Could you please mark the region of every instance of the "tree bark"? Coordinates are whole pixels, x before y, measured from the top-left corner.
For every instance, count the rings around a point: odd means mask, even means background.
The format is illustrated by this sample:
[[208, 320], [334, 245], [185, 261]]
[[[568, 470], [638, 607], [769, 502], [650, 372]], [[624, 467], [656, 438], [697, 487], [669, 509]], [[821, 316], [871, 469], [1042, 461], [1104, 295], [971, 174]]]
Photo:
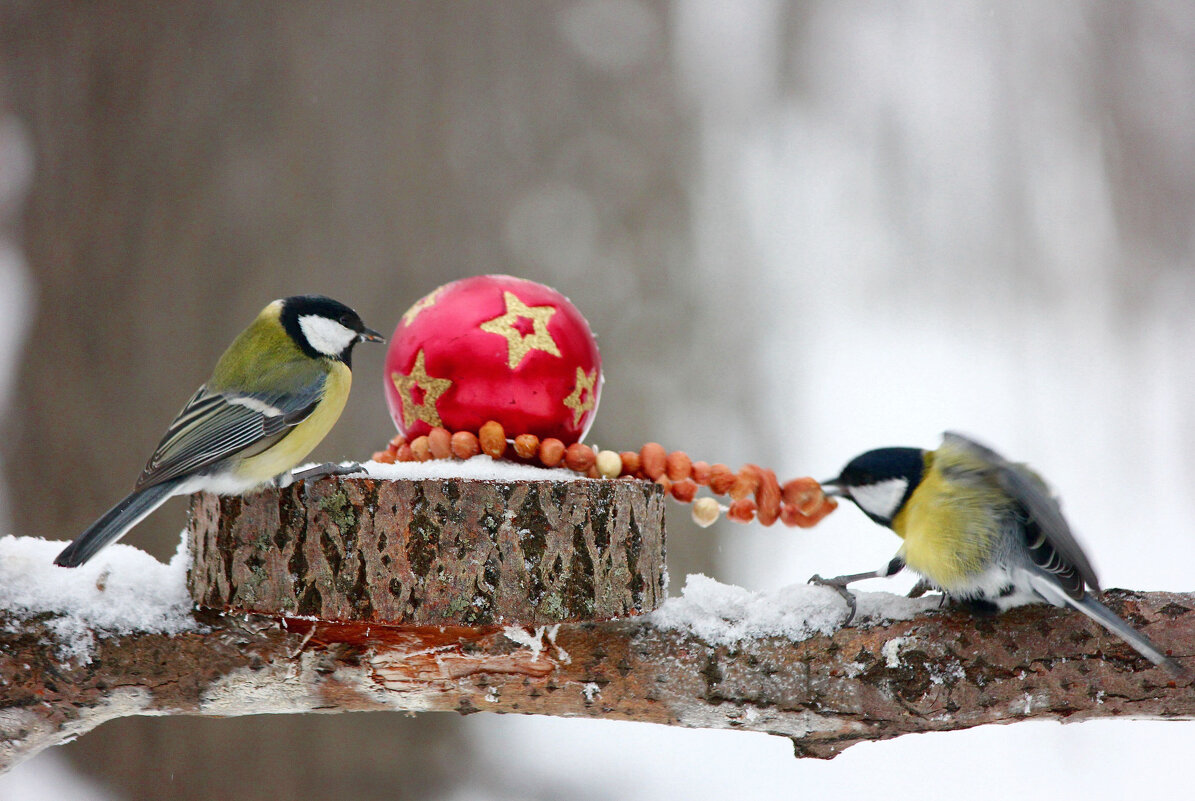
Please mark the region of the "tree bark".
[[508, 623], [531, 625], [622, 617], [654, 610], [665, 598], [664, 496], [657, 484], [641, 481], [497, 481], [450, 479], [384, 481], [331, 477], [241, 496], [195, 495], [188, 528], [194, 560], [189, 579], [193, 599], [202, 606], [227, 610], [389, 624], [481, 626]]
[[[0, 716], [0, 765], [6, 768], [50, 745], [65, 742], [112, 718], [128, 715], [215, 715], [378, 710], [524, 713], [626, 719], [689, 727], [730, 728], [771, 733], [792, 738], [797, 756], [831, 757], [856, 742], [1030, 719], [1082, 720], [1115, 717], [1190, 719], [1195, 716], [1195, 695], [1188, 679], [1174, 680], [1075, 612], [1030, 605], [987, 620], [948, 609], [885, 625], [850, 628], [796, 642], [774, 637], [743, 640], [732, 647], [708, 643], [688, 631], [660, 628], [651, 617], [533, 627], [398, 627], [196, 612], [206, 631], [175, 636], [144, 634], [101, 640], [89, 665], [59, 663], [48, 616], [0, 620], [0, 680], [5, 688]], [[1111, 592], [1104, 598], [1115, 610], [1181, 657], [1195, 653], [1195, 594]]]

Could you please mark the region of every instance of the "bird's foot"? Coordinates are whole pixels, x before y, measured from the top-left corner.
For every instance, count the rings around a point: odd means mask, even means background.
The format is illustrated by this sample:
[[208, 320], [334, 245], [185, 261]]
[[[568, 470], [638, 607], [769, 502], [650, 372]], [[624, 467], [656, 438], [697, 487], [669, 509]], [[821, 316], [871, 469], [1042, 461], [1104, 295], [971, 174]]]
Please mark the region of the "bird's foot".
[[848, 581], [851, 577], [843, 576], [827, 579], [816, 574], [809, 579], [808, 583], [825, 586], [835, 590], [844, 600], [848, 607], [847, 615], [840, 625], [846, 627], [854, 619], [857, 609], [857, 601], [855, 597], [847, 588]]
[[929, 582], [921, 578], [909, 591], [907, 595], [908, 598], [919, 598], [929, 591], [934, 589], [934, 586]]

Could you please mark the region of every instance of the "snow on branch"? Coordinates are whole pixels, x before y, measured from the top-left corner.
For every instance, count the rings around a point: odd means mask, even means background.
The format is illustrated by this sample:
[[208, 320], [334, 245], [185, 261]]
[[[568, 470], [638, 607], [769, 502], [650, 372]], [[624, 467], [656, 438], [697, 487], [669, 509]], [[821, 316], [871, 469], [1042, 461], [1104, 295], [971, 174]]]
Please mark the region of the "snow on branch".
[[[862, 593], [856, 624], [840, 629], [835, 622], [845, 611], [833, 591], [802, 585], [766, 596], [692, 576], [683, 594], [652, 614], [620, 620], [530, 627], [391, 627], [193, 611], [186, 599], [184, 556], [163, 566], [132, 548], [116, 545], [101, 566], [66, 571], [48, 566], [61, 543], [7, 537], [0, 542], [0, 767], [7, 768], [48, 746], [68, 741], [110, 719], [134, 714], [234, 715], [371, 710], [489, 712], [611, 718], [692, 727], [733, 728], [790, 737], [799, 756], [830, 757], [856, 742], [1034, 718], [1076, 721], [1102, 717], [1193, 718], [1195, 694], [1186, 679], [1177, 682], [1077, 613], [1040, 605], [985, 619], [885, 594]], [[1112, 592], [1104, 596], [1110, 606], [1180, 658], [1195, 654], [1195, 594]]]

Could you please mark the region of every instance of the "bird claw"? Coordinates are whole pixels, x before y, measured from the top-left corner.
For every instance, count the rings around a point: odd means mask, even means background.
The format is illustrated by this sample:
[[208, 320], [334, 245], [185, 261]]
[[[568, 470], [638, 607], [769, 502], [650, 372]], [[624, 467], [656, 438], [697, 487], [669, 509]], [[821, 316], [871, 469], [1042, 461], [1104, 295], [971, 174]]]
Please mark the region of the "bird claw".
[[932, 584], [922, 578], [910, 589], [906, 597], [911, 598], [919, 598], [934, 588]]
[[836, 591], [844, 600], [848, 607], [847, 617], [842, 621], [841, 626], [845, 626], [849, 625], [856, 615], [857, 609], [857, 600], [853, 594], [846, 588], [846, 584], [841, 577], [826, 579], [816, 574], [808, 580], [808, 583], [828, 587]]

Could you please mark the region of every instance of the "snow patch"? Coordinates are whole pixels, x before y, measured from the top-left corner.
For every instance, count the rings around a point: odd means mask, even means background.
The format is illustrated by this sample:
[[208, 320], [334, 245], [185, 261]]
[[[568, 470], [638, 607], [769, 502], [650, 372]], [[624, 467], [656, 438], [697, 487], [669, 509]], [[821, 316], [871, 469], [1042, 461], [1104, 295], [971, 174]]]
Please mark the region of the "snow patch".
[[930, 679], [932, 683], [939, 685], [947, 685], [952, 686], [965, 679], [966, 675], [962, 664], [956, 661], [953, 661], [939, 668], [935, 667], [931, 667], [930, 672]]
[[1018, 710], [1014, 703], [1012, 710], [1014, 713], [1018, 711], [1026, 717], [1032, 715], [1034, 709], [1043, 709], [1049, 707], [1049, 698], [1044, 694], [1024, 693], [1023, 707]]
[[[707, 642], [717, 645], [731, 645], [746, 640], [763, 637], [780, 637], [794, 641], [804, 640], [816, 634], [831, 634], [838, 630], [847, 613], [845, 601], [833, 589], [813, 584], [796, 584], [768, 593], [755, 592], [738, 586], [722, 584], [702, 574], [688, 575], [680, 598], [670, 598], [649, 617], [659, 629], [686, 629]], [[872, 624], [909, 619], [938, 605], [937, 597], [913, 599], [884, 593], [856, 593], [857, 611], [853, 625]]]
[[532, 653], [532, 661], [538, 661], [539, 656], [543, 649], [543, 627], [537, 627], [533, 632], [520, 626], [506, 626], [503, 631], [505, 637], [518, 645], [528, 648]]
[[895, 637], [885, 642], [881, 649], [881, 654], [885, 658], [887, 668], [894, 669], [900, 667], [901, 663], [899, 652], [901, 647], [912, 638], [907, 637]]
[[571, 658], [567, 652], [555, 642], [559, 629], [559, 624], [536, 626], [533, 630], [519, 626], [508, 626], [503, 629], [503, 634], [510, 640], [521, 646], [528, 648], [532, 653], [532, 661], [537, 662], [545, 647], [545, 643], [556, 649], [556, 659], [563, 664], [571, 664]]
[[[464, 460], [448, 459], [423, 462], [406, 462], [389, 464], [372, 461], [360, 463], [364, 472], [350, 474], [354, 477], [365, 477], [389, 480], [410, 480], [458, 478], [512, 482], [521, 481], [554, 481], [599, 480], [586, 478], [564, 468], [544, 468], [493, 459], [483, 454]], [[297, 471], [313, 465], [300, 466]]]
[[185, 537], [168, 565], [131, 546], [119, 544], [109, 546], [87, 564], [76, 568], [57, 567], [52, 561], [67, 543], [7, 535], [0, 538], [0, 607], [21, 621], [46, 612], [61, 615], [46, 623], [59, 641], [58, 657], [65, 661], [75, 659], [89, 663], [96, 636], [119, 636], [136, 632], [172, 634], [198, 629], [191, 612], [193, 605], [185, 584], [190, 560]]

